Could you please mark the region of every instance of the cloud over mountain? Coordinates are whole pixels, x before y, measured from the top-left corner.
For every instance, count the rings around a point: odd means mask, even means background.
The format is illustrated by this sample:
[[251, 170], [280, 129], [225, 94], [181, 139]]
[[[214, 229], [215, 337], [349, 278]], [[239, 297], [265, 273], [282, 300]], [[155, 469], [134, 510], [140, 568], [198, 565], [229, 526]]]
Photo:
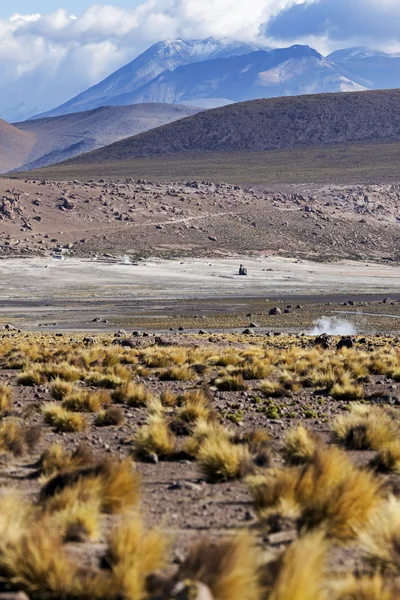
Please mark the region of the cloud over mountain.
[[205, 38], [211, 36], [254, 42], [264, 36], [276, 46], [291, 43], [309, 43], [318, 49], [327, 52], [344, 45], [358, 45], [366, 40], [376, 47], [395, 49], [397, 32], [396, 25], [400, 17], [400, 7], [397, 0], [262, 0], [149, 0], [145, 0], [136, 9], [130, 10], [108, 5], [94, 5], [80, 15], [71, 15], [61, 8], [49, 14], [15, 15], [10, 20], [0, 20], [0, 82], [2, 93], [0, 100], [0, 116], [10, 120], [17, 120], [60, 104], [97, 82], [119, 67], [128, 62], [153, 43], [163, 39], [183, 38], [188, 39]]

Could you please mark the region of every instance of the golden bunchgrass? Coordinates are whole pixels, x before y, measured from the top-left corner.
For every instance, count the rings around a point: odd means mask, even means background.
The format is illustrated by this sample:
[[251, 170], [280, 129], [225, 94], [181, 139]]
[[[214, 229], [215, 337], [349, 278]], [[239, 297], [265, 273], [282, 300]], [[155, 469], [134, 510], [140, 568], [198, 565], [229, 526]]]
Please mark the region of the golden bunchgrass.
[[290, 430], [285, 436], [282, 452], [285, 459], [288, 464], [299, 464], [306, 463], [311, 460], [317, 448], [318, 442], [312, 434], [303, 426], [299, 425], [296, 429]]
[[6, 415], [11, 410], [12, 404], [13, 394], [11, 386], [8, 384], [0, 381], [0, 415]]
[[128, 381], [117, 387], [112, 394], [112, 400], [117, 403], [124, 403], [130, 406], [146, 406], [152, 400], [153, 396], [145, 387], [143, 384], [139, 384], [132, 381]]
[[55, 506], [60, 510], [74, 503], [87, 503], [98, 499], [102, 512], [112, 514], [125, 512], [137, 505], [140, 495], [140, 477], [133, 467], [132, 462], [128, 459], [121, 461], [109, 458], [103, 460], [92, 466], [59, 473], [47, 482], [41, 491], [41, 499], [46, 507]]
[[274, 513], [296, 519], [300, 528], [309, 529], [323, 527], [329, 536], [341, 540], [354, 539], [357, 530], [366, 520], [381, 501], [383, 493], [381, 481], [368, 471], [356, 468], [347, 457], [345, 453], [336, 448], [317, 449], [312, 460], [303, 467], [291, 467], [267, 470], [264, 474], [250, 477], [248, 481], [256, 508], [261, 518], [267, 520]]
[[117, 597], [136, 598], [146, 598], [146, 578], [150, 573], [154, 573], [165, 567], [168, 545], [166, 536], [157, 530], [147, 530], [138, 514], [134, 514], [122, 521], [112, 532], [108, 541], [108, 546], [105, 557], [105, 562], [110, 570], [113, 584], [116, 588]]
[[54, 428], [56, 431], [68, 433], [77, 432], [79, 433], [84, 431], [87, 427], [87, 423], [84, 417], [80, 414], [70, 411], [55, 403], [47, 403], [42, 407], [42, 412], [45, 423]]
[[260, 564], [260, 558], [255, 541], [249, 533], [242, 532], [218, 543], [212, 543], [205, 540], [201, 541], [190, 549], [186, 559], [179, 569], [179, 579], [200, 581], [209, 587], [215, 599], [222, 600], [262, 600], [259, 568]]
[[234, 444], [226, 439], [213, 436], [205, 439], [198, 450], [197, 459], [200, 468], [203, 474], [209, 482], [213, 483], [241, 478], [252, 470], [252, 456], [247, 446]]
[[328, 596], [329, 600], [397, 600], [399, 596], [392, 581], [387, 581], [378, 573], [371, 576], [365, 575], [358, 576], [349, 575], [343, 579], [334, 581], [329, 586]]
[[392, 496], [387, 500], [377, 510], [372, 513], [369, 519], [359, 530], [359, 543], [362, 551], [373, 567], [381, 572], [389, 572], [396, 575], [400, 574], [400, 501], [396, 498]]
[[133, 451], [135, 456], [142, 460], [146, 460], [151, 454], [155, 454], [160, 458], [167, 458], [175, 454], [177, 441], [174, 435], [169, 428], [164, 416], [156, 413], [148, 418], [147, 424], [142, 426], [137, 432], [133, 442]]
[[333, 431], [334, 439], [349, 448], [357, 450], [378, 450], [397, 439], [400, 431], [398, 423], [394, 420], [390, 414], [380, 407], [365, 405], [353, 402], [350, 406], [350, 414], [339, 415], [333, 423]]
[[72, 452], [67, 452], [61, 444], [54, 443], [45, 450], [42, 454], [39, 461], [40, 473], [45, 476], [49, 476], [61, 471], [71, 470], [91, 465], [95, 462], [95, 458], [92, 452], [88, 447], [81, 444]]
[[270, 595], [268, 596], [269, 600], [328, 600], [328, 596], [325, 593], [324, 587], [325, 581], [324, 573], [328, 547], [323, 532], [316, 532], [307, 534], [296, 541], [285, 551], [280, 561], [278, 573], [276, 580], [273, 585]]

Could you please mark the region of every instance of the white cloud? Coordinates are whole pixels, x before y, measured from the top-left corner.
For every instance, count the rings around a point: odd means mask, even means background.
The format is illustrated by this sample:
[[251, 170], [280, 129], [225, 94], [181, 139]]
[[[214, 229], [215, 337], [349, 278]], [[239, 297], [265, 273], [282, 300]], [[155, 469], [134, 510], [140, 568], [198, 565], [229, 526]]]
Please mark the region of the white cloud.
[[[248, 41], [255, 40], [266, 32], [268, 22], [278, 22], [281, 15], [290, 15], [292, 10], [306, 14], [310, 6], [320, 14], [325, 4], [332, 8], [334, 0], [145, 0], [135, 10], [126, 10], [116, 6], [96, 4], [77, 17], [69, 14], [62, 8], [45, 15], [34, 14], [26, 15], [15, 14], [8, 20], [0, 20], [0, 83], [2, 91], [0, 98], [0, 114], [6, 109], [24, 102], [31, 108], [46, 110], [59, 104], [95, 83], [157, 41], [176, 37], [191, 38], [202, 38], [210, 36], [220, 36]], [[314, 46], [326, 52], [336, 47], [337, 39], [321, 28], [304, 27], [300, 37], [293, 32], [290, 40], [283, 34], [279, 40], [279, 28], [275, 28], [274, 45], [287, 45], [291, 42], [311, 41]], [[399, 0], [362, 0], [366, 5], [390, 12]], [[351, 4], [346, 0], [339, 0], [341, 6], [348, 6], [351, 13]], [[390, 38], [386, 44], [392, 48], [396, 45]]]

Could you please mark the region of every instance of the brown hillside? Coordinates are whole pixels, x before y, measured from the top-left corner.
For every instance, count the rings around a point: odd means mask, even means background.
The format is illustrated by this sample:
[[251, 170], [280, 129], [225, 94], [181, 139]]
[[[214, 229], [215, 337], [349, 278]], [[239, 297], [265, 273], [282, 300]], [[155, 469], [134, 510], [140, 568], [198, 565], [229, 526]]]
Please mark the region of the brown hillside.
[[94, 152], [81, 156], [66, 164], [77, 165], [158, 156], [174, 155], [179, 153], [238, 152], [258, 152], [344, 143], [391, 142], [400, 140], [400, 90], [386, 90], [382, 91], [304, 96], [258, 100], [231, 105], [205, 112], [110, 145]]
[[5, 172], [13, 168], [18, 168], [28, 161], [30, 153], [35, 145], [36, 143], [36, 136], [31, 133], [23, 132], [5, 121], [0, 119], [0, 172]]

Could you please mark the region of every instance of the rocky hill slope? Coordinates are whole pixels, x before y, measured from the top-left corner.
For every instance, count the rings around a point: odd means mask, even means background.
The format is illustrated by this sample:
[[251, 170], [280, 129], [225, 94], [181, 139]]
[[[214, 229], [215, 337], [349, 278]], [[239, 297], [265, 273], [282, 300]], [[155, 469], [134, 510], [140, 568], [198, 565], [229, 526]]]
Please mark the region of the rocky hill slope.
[[235, 104], [204, 112], [188, 118], [121, 141], [75, 159], [68, 164], [73, 165], [119, 161], [142, 157], [169, 156], [186, 153], [197, 153], [258, 152], [300, 147], [304, 148], [342, 143], [400, 141], [400, 90], [334, 94], [258, 100]]

